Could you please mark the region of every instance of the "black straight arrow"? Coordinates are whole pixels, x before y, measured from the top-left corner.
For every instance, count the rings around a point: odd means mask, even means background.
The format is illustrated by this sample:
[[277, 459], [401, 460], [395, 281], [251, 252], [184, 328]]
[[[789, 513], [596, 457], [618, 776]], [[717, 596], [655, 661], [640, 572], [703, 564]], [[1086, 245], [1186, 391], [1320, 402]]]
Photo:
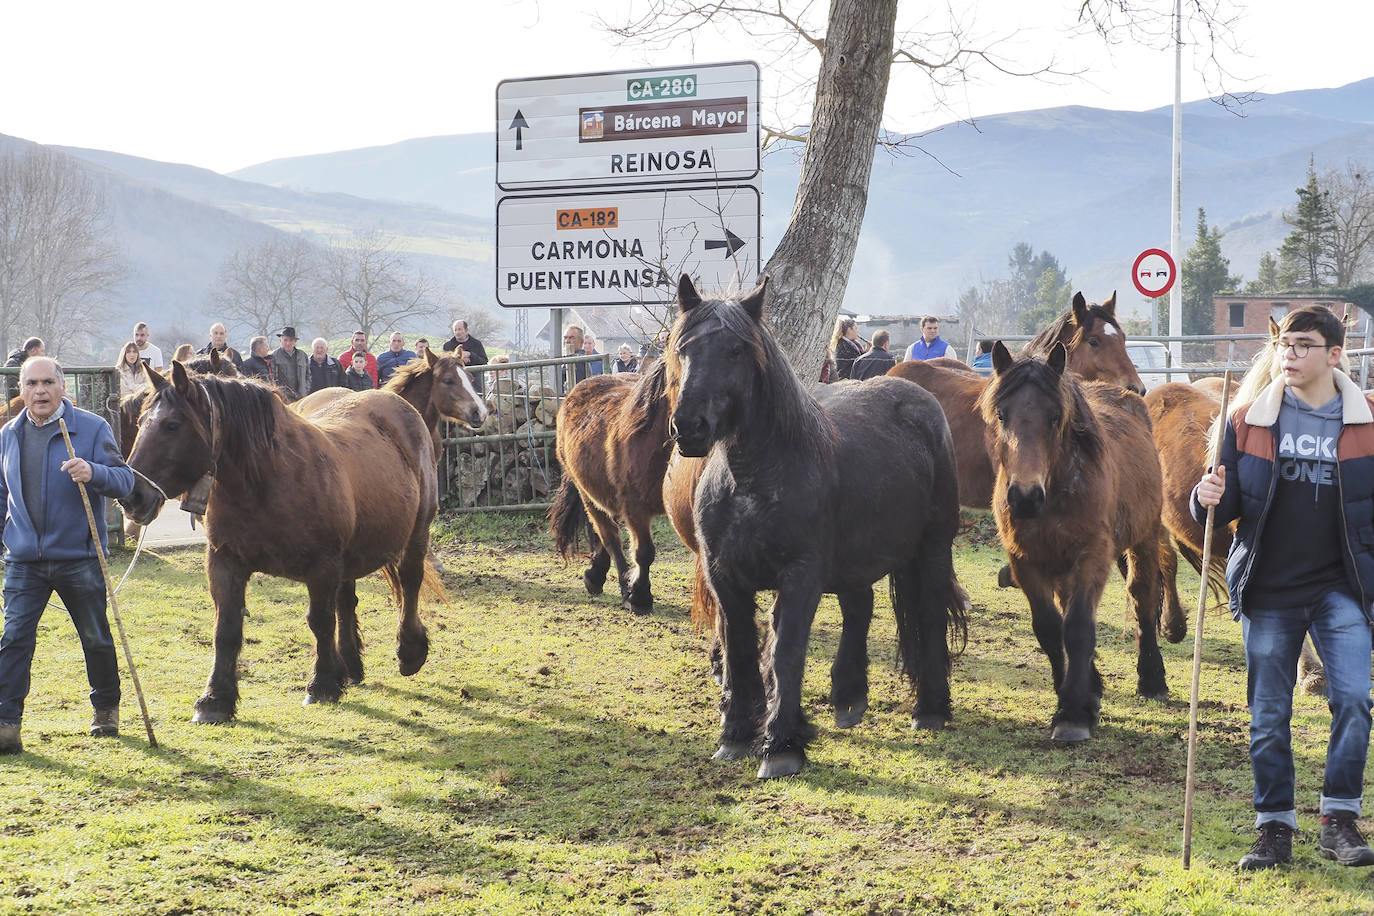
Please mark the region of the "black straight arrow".
[[711, 250], [720, 248], [724, 248], [728, 249], [724, 257], [734, 256], [732, 255], [747, 243], [727, 229], [725, 231], [726, 239], [707, 239], [704, 244], [706, 250]]
[[515, 148], [517, 151], [522, 149], [522, 129], [530, 127], [518, 109], [510, 125], [509, 129], [515, 129], [516, 133]]

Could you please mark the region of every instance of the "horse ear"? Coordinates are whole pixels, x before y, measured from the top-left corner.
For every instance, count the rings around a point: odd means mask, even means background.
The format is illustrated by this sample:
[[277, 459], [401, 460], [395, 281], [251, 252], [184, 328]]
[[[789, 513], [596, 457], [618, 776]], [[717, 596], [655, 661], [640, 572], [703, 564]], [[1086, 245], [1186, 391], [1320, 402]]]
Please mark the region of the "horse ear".
[[680, 277], [678, 286], [677, 295], [680, 311], [686, 313], [701, 303], [701, 299], [688, 275], [684, 272]]
[[1074, 321], [1077, 326], [1084, 327], [1088, 324], [1089, 319], [1088, 306], [1086, 300], [1081, 291], [1075, 293], [1072, 302], [1072, 309]]
[[755, 322], [760, 322], [764, 305], [766, 289], [770, 276], [765, 275], [759, 285], [744, 298], [740, 301], [740, 305], [746, 310]]
[[1067, 350], [1062, 341], [1056, 343], [1048, 355], [1047, 364], [1052, 371], [1058, 376], [1062, 376], [1067, 360]]
[[1112, 294], [1099, 305], [1108, 315], [1115, 318], [1116, 299], [1117, 291], [1113, 290]]
[[[169, 383], [166, 377], [151, 367], [146, 367], [147, 374], [152, 386], [153, 391], [157, 391], [167, 386]], [[180, 362], [174, 361], [173, 372], [176, 367], [181, 365]]]
[[995, 372], [999, 375], [1003, 373], [1010, 368], [1015, 360], [1001, 340], [997, 340], [994, 344], [992, 352], [992, 361]]
[[1276, 339], [1280, 336], [1281, 330], [1279, 324], [1270, 316], [1268, 320], [1269, 326], [1269, 335], [1271, 339]]
[[221, 367], [221, 359], [219, 351], [212, 347], [209, 354], [209, 358], [212, 374], [218, 374]]
[[174, 360], [172, 374], [172, 384], [178, 393], [189, 400], [194, 400], [195, 387], [190, 378], [188, 369], [180, 362]]
[[439, 358], [432, 349], [426, 348], [425, 355], [425, 359], [428, 366], [432, 369], [437, 365]]

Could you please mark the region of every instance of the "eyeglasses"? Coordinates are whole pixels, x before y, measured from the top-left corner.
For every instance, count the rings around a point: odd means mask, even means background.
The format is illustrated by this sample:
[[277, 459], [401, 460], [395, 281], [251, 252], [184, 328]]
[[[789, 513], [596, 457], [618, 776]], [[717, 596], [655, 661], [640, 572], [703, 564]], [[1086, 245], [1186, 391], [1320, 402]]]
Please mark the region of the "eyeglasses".
[[1282, 357], [1290, 350], [1295, 358], [1305, 358], [1311, 349], [1315, 348], [1324, 350], [1329, 349], [1334, 345], [1317, 344], [1308, 342], [1287, 343], [1275, 339], [1273, 346], [1277, 354]]

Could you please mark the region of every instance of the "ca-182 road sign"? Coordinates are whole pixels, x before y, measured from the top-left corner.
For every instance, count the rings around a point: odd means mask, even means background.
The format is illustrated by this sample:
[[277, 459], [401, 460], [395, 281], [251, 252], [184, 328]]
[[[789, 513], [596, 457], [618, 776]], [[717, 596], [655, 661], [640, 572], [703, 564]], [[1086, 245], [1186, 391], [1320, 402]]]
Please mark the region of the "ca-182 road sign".
[[758, 114], [760, 70], [755, 62], [735, 62], [501, 81], [497, 89], [497, 186], [505, 192], [620, 186], [749, 181], [758, 176], [760, 158]]
[[723, 187], [599, 190], [594, 193], [508, 196], [497, 202], [496, 300], [504, 307], [613, 305], [672, 302], [681, 272], [698, 277], [705, 288], [724, 291], [752, 283], [760, 268], [760, 191], [755, 185], [736, 185]]
[[1155, 247], [1144, 251], [1135, 260], [1132, 267], [1132, 281], [1137, 290], [1143, 295], [1152, 298], [1158, 298], [1168, 293], [1174, 284], [1177, 270], [1174, 260], [1167, 251]]

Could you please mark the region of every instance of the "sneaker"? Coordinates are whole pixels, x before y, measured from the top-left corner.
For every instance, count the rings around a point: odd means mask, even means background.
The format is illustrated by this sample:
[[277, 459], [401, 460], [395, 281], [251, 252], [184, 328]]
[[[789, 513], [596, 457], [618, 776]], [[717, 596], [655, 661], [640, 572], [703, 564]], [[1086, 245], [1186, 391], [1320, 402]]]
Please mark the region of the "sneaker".
[[1356, 816], [1347, 812], [1323, 816], [1319, 839], [1319, 852], [1325, 857], [1346, 866], [1363, 866], [1374, 865], [1374, 851], [1367, 845], [1356, 824]]
[[112, 707], [107, 709], [95, 709], [89, 733], [93, 736], [118, 736], [119, 712], [118, 707]]
[[23, 749], [20, 735], [21, 727], [20, 722], [0, 722], [0, 755], [21, 753]]
[[1259, 827], [1256, 839], [1248, 853], [1240, 860], [1239, 867], [1244, 870], [1264, 869], [1291, 862], [1292, 856], [1292, 828], [1280, 822], [1270, 820]]

